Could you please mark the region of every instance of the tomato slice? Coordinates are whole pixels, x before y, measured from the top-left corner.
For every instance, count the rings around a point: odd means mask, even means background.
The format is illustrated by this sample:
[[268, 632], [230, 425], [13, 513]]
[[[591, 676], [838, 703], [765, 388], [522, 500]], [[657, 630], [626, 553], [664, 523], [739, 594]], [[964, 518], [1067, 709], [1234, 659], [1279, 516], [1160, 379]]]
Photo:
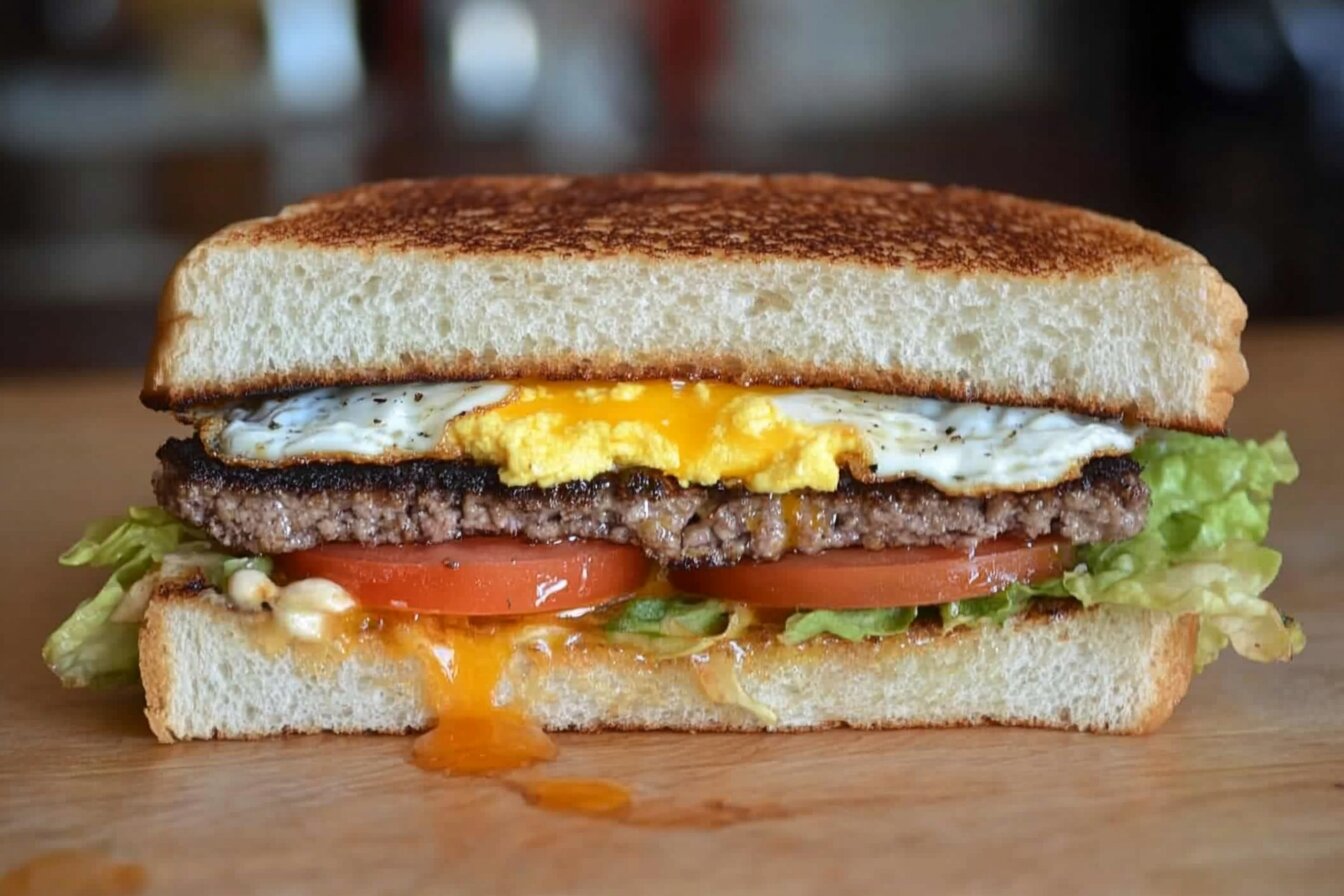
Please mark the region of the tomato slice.
[[687, 592], [769, 607], [821, 609], [873, 608], [936, 604], [989, 594], [1013, 582], [1034, 582], [1059, 576], [1072, 563], [1072, 545], [1054, 538], [1031, 542], [1003, 539], [979, 544], [973, 552], [933, 547], [913, 547], [871, 551], [863, 548], [834, 550], [814, 555], [790, 554], [772, 563], [745, 563], [728, 567], [671, 571], [671, 584]]
[[506, 537], [471, 537], [464, 540], [425, 546], [364, 546], [338, 543], [275, 557], [279, 570], [291, 579], [322, 577], [341, 585], [364, 606], [434, 614], [473, 615], [514, 615], [548, 613], [596, 605], [634, 592], [648, 580], [650, 564], [639, 547], [596, 541], [572, 541], [553, 544], [533, 544]]

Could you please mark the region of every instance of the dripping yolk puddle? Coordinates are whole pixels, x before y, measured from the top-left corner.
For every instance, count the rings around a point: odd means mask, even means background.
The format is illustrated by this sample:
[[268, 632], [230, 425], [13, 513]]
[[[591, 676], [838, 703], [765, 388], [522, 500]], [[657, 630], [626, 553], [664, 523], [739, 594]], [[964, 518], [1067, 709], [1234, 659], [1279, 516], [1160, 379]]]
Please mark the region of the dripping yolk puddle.
[[434, 729], [418, 737], [413, 748], [414, 762], [425, 770], [443, 770], [455, 775], [487, 775], [521, 768], [540, 762], [553, 760], [558, 753], [555, 744], [542, 729], [519, 714], [503, 711], [498, 713], [476, 716], [450, 715], [442, 718]]
[[509, 771], [554, 759], [558, 750], [549, 736], [521, 712], [495, 704], [494, 693], [515, 648], [508, 628], [472, 630], [445, 626], [434, 642], [417, 638], [416, 651], [424, 662], [426, 694], [437, 715], [437, 727], [415, 739], [413, 761], [422, 768], [457, 775], [487, 775]]
[[531, 781], [520, 784], [516, 787], [528, 803], [542, 809], [559, 812], [593, 815], [610, 815], [622, 812], [630, 807], [631, 799], [628, 789], [617, 783], [600, 779], [574, 778], [555, 778]]
[[[414, 740], [412, 761], [422, 769], [472, 776], [498, 775], [556, 759], [558, 747], [543, 729], [516, 709], [495, 704], [495, 692], [515, 649], [515, 639], [508, 625], [491, 628], [441, 626], [431, 638], [415, 626], [396, 629], [399, 641], [422, 658], [428, 699], [438, 715], [436, 727]], [[543, 810], [584, 815], [615, 815], [627, 809], [632, 801], [628, 790], [615, 782], [584, 778], [553, 778], [510, 784], [529, 804]]]
[[0, 875], [0, 896], [94, 896], [131, 896], [142, 891], [148, 881], [145, 869], [137, 864], [118, 862], [100, 852], [85, 850], [61, 850], [41, 854]]

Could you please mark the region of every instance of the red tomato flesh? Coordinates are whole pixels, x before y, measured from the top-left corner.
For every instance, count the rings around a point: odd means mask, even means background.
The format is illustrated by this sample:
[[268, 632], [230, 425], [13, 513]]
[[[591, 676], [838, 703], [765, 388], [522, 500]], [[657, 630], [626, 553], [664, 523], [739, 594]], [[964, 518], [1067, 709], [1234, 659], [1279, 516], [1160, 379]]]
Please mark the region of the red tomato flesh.
[[340, 584], [365, 607], [468, 616], [537, 614], [594, 606], [635, 592], [649, 577], [650, 563], [638, 547], [595, 541], [575, 541], [538, 545], [507, 537], [473, 537], [459, 541], [423, 546], [364, 546], [338, 543], [274, 558], [278, 569], [292, 580], [319, 576]]
[[[367, 608], [468, 616], [524, 615], [590, 607], [632, 595], [648, 582], [652, 566], [639, 547], [590, 540], [535, 545], [506, 537], [475, 537], [429, 546], [374, 546], [335, 544], [275, 557], [278, 570], [291, 580], [318, 576], [340, 584]], [[778, 608], [840, 609], [930, 605], [989, 594], [1013, 582], [1033, 583], [1058, 576], [1072, 564], [1072, 546], [1055, 538], [1030, 542], [1002, 539], [981, 544], [972, 552], [933, 547], [896, 548], [883, 550], [843, 549], [814, 555], [790, 554], [778, 561], [669, 572], [670, 583], [679, 592]]]
[[767, 607], [822, 609], [847, 609], [931, 605], [990, 594], [1014, 582], [1032, 583], [1059, 576], [1073, 562], [1071, 545], [1053, 538], [1030, 543], [1006, 538], [979, 544], [973, 552], [934, 547], [912, 547], [871, 551], [863, 548], [834, 550], [814, 555], [790, 554], [770, 563], [745, 563], [729, 567], [671, 571], [669, 580], [679, 590]]

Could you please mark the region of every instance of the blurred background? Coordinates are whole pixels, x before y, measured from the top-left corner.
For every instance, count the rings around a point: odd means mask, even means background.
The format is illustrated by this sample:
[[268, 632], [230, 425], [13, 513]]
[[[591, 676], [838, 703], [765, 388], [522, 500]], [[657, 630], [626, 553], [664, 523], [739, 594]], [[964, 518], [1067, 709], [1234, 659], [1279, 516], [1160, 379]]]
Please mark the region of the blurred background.
[[1339, 316], [1344, 305], [1344, 3], [1327, 0], [1096, 0], [386, 0], [8, 0], [0, 5], [0, 370], [139, 365], [147, 350], [157, 292], [180, 253], [227, 222], [268, 213], [307, 195], [377, 178], [483, 172], [665, 170], [824, 171], [979, 185], [1094, 207], [1154, 227], [1198, 248], [1237, 286], [1259, 319]]

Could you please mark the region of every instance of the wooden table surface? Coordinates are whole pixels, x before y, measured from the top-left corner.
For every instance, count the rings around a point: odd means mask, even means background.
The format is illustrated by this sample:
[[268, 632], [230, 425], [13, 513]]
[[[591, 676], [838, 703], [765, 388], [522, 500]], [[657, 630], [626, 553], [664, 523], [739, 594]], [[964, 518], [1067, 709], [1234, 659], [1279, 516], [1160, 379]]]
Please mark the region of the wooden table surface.
[[632, 788], [637, 809], [626, 822], [541, 812], [496, 779], [451, 779], [410, 766], [408, 738], [305, 736], [254, 743], [155, 744], [143, 720], [138, 692], [62, 691], [37, 655], [44, 636], [101, 579], [98, 571], [61, 569], [53, 561], [89, 518], [148, 501], [154, 448], [178, 425], [139, 407], [132, 375], [53, 377], [0, 383], [0, 560], [4, 637], [0, 658], [0, 872], [53, 850], [79, 848], [141, 867], [145, 893], [722, 892], [1172, 892], [1263, 893], [1344, 892], [1344, 612], [1340, 510], [1344, 500], [1344, 329], [1325, 327], [1252, 331], [1245, 344], [1254, 379], [1233, 414], [1234, 432], [1260, 437], [1286, 429], [1305, 472], [1276, 502], [1271, 539], [1287, 556], [1273, 599], [1302, 620], [1310, 640], [1306, 653], [1291, 665], [1262, 666], [1228, 655], [1197, 679], [1172, 721], [1155, 736], [1135, 739], [1009, 729], [761, 735], [603, 734], [560, 736], [561, 758], [545, 774], [614, 778]]

